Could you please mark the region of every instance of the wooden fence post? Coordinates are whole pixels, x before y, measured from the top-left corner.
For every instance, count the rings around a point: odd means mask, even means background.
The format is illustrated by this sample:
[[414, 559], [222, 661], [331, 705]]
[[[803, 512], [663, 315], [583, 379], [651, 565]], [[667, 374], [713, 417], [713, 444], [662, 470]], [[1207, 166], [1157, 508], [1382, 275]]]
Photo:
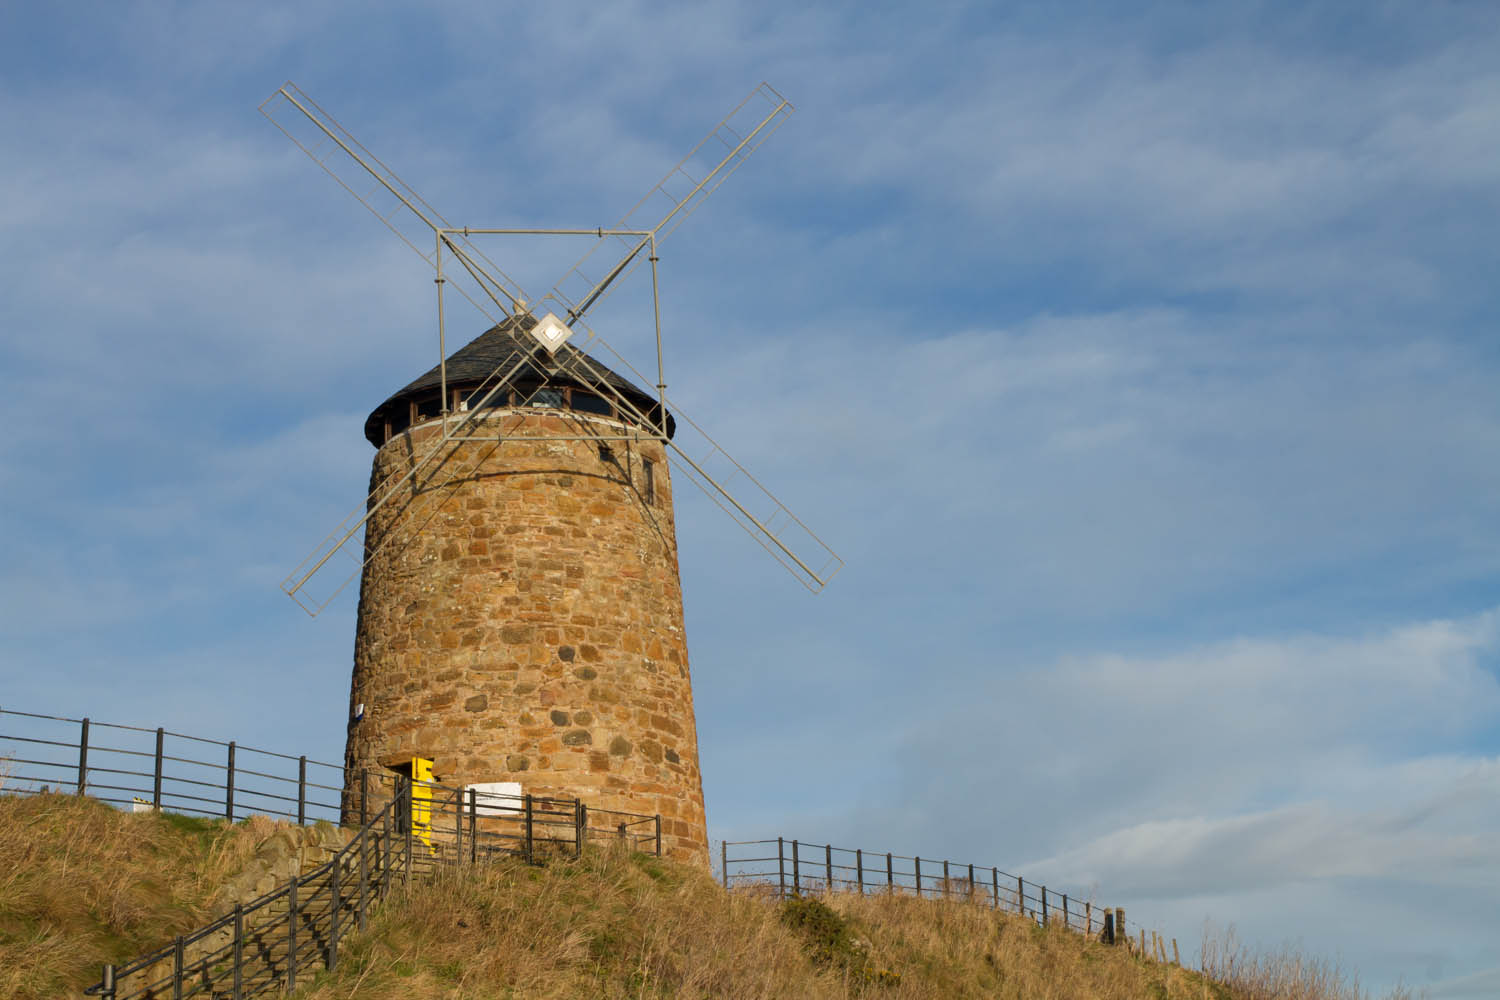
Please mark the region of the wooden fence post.
[[727, 866], [727, 841], [721, 841], [721, 875], [723, 887], [727, 890], [729, 886], [729, 882]]
[[894, 892], [893, 854], [887, 852], [887, 862], [886, 867], [888, 883], [888, 892]]
[[183, 1000], [183, 985], [185, 958], [185, 938], [180, 934], [174, 940], [173, 967], [173, 1000]]
[[1041, 902], [1042, 926], [1045, 927], [1048, 925], [1048, 894], [1046, 886], [1044, 884], [1041, 888]]
[[777, 837], [778, 851], [778, 898], [785, 898], [786, 894], [785, 883], [785, 865], [784, 842], [782, 837]]
[[793, 894], [800, 896], [801, 892], [800, 879], [800, 869], [799, 846], [799, 841], [793, 838], [792, 845], [792, 853], [794, 884]]
[[921, 897], [921, 880], [920, 857], [918, 856], [914, 858], [914, 869], [916, 888], [916, 894]]
[[1102, 936], [1103, 944], [1112, 945], [1116, 943], [1115, 926], [1115, 921], [1113, 913], [1110, 909], [1105, 908], [1104, 913]]
[[1087, 936], [1092, 936], [1092, 905], [1091, 901], [1086, 901], [1085, 908], [1086, 931], [1085, 932]]
[[943, 862], [943, 894], [944, 898], [948, 898], [950, 891], [950, 885], [949, 862], [945, 859]]
[[825, 884], [825, 893], [831, 893], [834, 891], [834, 884], [832, 858], [832, 850], [831, 845], [825, 845], [825, 867], [826, 871]]
[[1016, 880], [1017, 888], [1017, 900], [1018, 912], [1024, 916], [1026, 912], [1025, 908], [1024, 889], [1024, 882], [1022, 877], [1018, 876]]
[[992, 892], [993, 906], [997, 911], [1000, 907], [998, 891], [998, 869], [992, 866]]
[[863, 878], [864, 872], [862, 860], [862, 849], [856, 849], [856, 862], [858, 889], [859, 894], [863, 896]]

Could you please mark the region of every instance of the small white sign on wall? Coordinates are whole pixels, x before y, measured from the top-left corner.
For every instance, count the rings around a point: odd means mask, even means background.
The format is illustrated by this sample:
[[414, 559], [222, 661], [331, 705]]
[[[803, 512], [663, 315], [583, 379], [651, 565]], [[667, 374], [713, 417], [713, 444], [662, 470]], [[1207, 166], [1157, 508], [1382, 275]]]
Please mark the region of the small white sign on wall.
[[488, 782], [465, 785], [465, 808], [468, 804], [468, 790], [475, 791], [475, 815], [480, 816], [498, 816], [515, 814], [524, 811], [524, 795], [521, 784], [517, 782]]

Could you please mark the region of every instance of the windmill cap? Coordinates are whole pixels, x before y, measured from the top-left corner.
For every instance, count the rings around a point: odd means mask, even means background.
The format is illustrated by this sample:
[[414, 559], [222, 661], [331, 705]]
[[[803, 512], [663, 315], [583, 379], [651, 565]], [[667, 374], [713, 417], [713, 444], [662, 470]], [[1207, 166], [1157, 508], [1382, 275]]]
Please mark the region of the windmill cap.
[[[446, 358], [446, 376], [450, 388], [477, 387], [499, 369], [507, 370], [524, 361], [525, 365], [516, 376], [517, 381], [538, 382], [547, 377], [545, 371], [532, 360], [540, 350], [538, 342], [527, 333], [538, 322], [530, 314], [503, 320]], [[564, 343], [556, 352], [558, 359], [581, 355], [587, 362], [587, 370], [598, 374], [598, 379], [584, 380], [566, 372], [547, 379], [550, 385], [588, 389], [608, 398], [618, 392], [648, 415], [657, 409], [658, 400], [593, 357]], [[410, 401], [433, 396], [443, 383], [440, 368], [435, 366], [385, 400], [370, 413], [364, 428], [366, 438], [378, 448], [384, 444], [386, 422], [396, 414], [405, 412]], [[668, 438], [675, 432], [675, 419], [668, 412], [666, 420]], [[610, 387], [601, 391], [600, 383]]]

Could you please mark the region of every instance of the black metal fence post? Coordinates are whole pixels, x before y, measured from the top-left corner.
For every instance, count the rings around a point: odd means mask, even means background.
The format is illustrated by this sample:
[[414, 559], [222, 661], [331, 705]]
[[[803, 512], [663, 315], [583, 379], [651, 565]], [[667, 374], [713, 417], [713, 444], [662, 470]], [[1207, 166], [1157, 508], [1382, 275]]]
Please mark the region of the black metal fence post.
[[299, 758], [297, 811], [297, 821], [299, 825], [304, 825], [306, 821], [306, 791], [307, 757], [304, 755]]
[[335, 971], [337, 963], [337, 953], [340, 930], [340, 916], [343, 902], [340, 881], [341, 853], [334, 856], [330, 863], [329, 885], [330, 899], [330, 925], [328, 946], [325, 962], [328, 971]]
[[232, 1000], [243, 1000], [243, 934], [244, 930], [243, 915], [243, 904], [236, 902], [233, 913], [233, 922], [234, 934], [232, 946]]
[[185, 941], [182, 935], [175, 937], [173, 957], [173, 1000], [183, 1000], [183, 982], [185, 959]]
[[528, 793], [524, 798], [524, 858], [527, 863], [532, 863], [534, 846], [533, 835], [533, 822], [534, 812], [532, 795]]
[[234, 819], [235, 756], [236, 750], [236, 744], [233, 740], [228, 743], [226, 781], [225, 815], [227, 820], [232, 823]]
[[575, 859], [581, 857], [583, 837], [583, 801], [574, 799], [574, 832], [575, 848], [574, 855]]
[[164, 756], [164, 738], [165, 732], [163, 728], [157, 728], [156, 733], [153, 784], [153, 808], [159, 811], [161, 809]]
[[662, 823], [660, 814], [655, 814], [655, 857], [662, 857]]
[[295, 991], [296, 984], [297, 962], [297, 876], [290, 880], [287, 891], [288, 897], [288, 909], [287, 913], [288, 923], [287, 984], [287, 992]]
[[76, 794], [81, 795], [85, 794], [87, 779], [87, 760], [89, 737], [90, 720], [86, 717], [81, 720], [78, 768], [76, 788]]
[[[477, 863], [477, 790], [471, 787], [468, 791], [470, 863]], [[587, 821], [586, 809], [584, 814], [585, 834]]]
[[[404, 855], [402, 869], [403, 886], [409, 884], [411, 869], [414, 861], [413, 818], [412, 812], [414, 801], [414, 781], [402, 779], [401, 806], [401, 823], [405, 833]], [[528, 797], [528, 842], [529, 838], [529, 795]]]
[[380, 895], [383, 899], [388, 890], [391, 878], [391, 860], [392, 850], [391, 815], [397, 801], [393, 798], [382, 811], [382, 833], [381, 837], [382, 853]]
[[366, 928], [366, 909], [369, 885], [369, 872], [368, 859], [370, 830], [367, 823], [358, 836], [359, 850], [359, 889], [357, 905], [357, 926], [359, 931], [363, 932]]

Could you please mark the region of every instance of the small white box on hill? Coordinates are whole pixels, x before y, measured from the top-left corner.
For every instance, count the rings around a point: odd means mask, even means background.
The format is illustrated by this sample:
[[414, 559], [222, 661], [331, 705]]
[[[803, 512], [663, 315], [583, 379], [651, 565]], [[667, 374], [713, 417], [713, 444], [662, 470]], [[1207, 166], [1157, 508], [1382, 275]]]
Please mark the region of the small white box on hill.
[[465, 806], [468, 799], [467, 792], [472, 789], [475, 793], [475, 815], [480, 816], [499, 816], [520, 813], [524, 808], [524, 795], [521, 784], [517, 782], [488, 782], [465, 785]]

